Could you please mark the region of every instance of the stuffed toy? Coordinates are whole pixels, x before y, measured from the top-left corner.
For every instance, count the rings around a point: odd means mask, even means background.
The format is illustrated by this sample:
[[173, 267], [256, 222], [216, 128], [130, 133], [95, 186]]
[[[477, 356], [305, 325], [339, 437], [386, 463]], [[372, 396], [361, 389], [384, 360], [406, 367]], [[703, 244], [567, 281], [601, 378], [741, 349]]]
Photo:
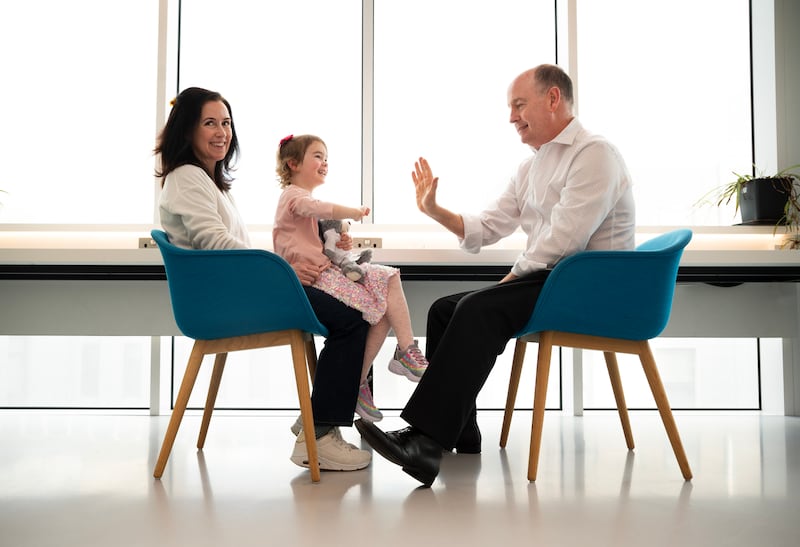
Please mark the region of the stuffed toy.
[[358, 253], [352, 253], [339, 248], [335, 245], [341, 240], [341, 234], [349, 232], [350, 222], [345, 220], [326, 220], [319, 220], [319, 232], [324, 245], [323, 253], [329, 257], [333, 263], [340, 267], [343, 273], [351, 280], [363, 282], [364, 271], [360, 264], [370, 262], [372, 257], [372, 253], [371, 249], [365, 249]]

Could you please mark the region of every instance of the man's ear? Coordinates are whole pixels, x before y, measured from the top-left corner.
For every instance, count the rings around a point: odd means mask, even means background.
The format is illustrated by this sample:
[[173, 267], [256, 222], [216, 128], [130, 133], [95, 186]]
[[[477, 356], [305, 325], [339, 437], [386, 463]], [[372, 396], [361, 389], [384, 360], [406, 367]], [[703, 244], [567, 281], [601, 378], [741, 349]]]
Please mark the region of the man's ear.
[[551, 112], [556, 110], [561, 101], [561, 90], [557, 86], [553, 86], [548, 90], [547, 94], [549, 106], [549, 109]]

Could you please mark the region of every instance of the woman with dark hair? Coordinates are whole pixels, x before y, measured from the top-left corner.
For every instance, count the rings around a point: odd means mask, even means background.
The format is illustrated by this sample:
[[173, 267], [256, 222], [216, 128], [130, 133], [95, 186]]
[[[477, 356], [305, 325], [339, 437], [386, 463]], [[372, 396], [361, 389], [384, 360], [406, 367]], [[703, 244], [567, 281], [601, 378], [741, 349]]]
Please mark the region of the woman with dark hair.
[[212, 249], [250, 248], [249, 236], [230, 193], [232, 177], [230, 173], [240, 152], [229, 102], [218, 93], [193, 86], [184, 90], [173, 102], [173, 107], [166, 124], [159, 137], [155, 152], [160, 155], [161, 169], [156, 172], [162, 183], [162, 190], [159, 201], [159, 211], [162, 225], [174, 244], [187, 248]]
[[[161, 223], [171, 242], [181, 247], [199, 249], [229, 249], [250, 247], [249, 234], [230, 193], [233, 169], [239, 150], [230, 104], [218, 93], [193, 86], [181, 92], [175, 100], [167, 122], [158, 139], [155, 152], [160, 155], [161, 167], [155, 174], [163, 180], [159, 208]], [[330, 331], [319, 357], [313, 386], [312, 403], [320, 467], [329, 470], [354, 470], [366, 467], [371, 462], [371, 454], [344, 441], [338, 426], [352, 426], [367, 335], [369, 325], [359, 312], [327, 294], [310, 286], [304, 286], [312, 307], [321, 323]], [[308, 468], [307, 453], [303, 442], [292, 454], [292, 461]]]

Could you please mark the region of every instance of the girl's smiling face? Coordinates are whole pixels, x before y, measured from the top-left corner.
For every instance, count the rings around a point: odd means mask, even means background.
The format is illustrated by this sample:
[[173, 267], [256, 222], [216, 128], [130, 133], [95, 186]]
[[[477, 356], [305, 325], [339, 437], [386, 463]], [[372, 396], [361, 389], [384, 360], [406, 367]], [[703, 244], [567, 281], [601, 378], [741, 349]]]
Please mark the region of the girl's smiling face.
[[317, 141], [310, 144], [306, 150], [302, 163], [291, 165], [292, 173], [292, 184], [301, 187], [310, 191], [324, 183], [328, 172], [327, 153], [327, 147], [322, 143]]

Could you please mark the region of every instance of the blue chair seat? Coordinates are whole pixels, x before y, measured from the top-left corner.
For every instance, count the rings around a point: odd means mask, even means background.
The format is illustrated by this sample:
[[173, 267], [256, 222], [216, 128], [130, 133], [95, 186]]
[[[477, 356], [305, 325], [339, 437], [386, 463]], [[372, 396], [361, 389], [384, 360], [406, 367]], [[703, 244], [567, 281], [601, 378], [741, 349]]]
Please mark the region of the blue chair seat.
[[314, 335], [327, 336], [329, 332], [318, 320], [294, 271], [280, 256], [264, 250], [250, 249], [224, 250], [192, 250], [180, 248], [170, 243], [164, 231], [152, 230], [151, 235], [158, 245], [165, 267], [174, 317], [179, 328], [185, 336], [195, 340], [154, 471], [156, 479], [162, 476], [200, 368], [204, 355], [216, 355], [197, 444], [198, 450], [203, 448], [228, 352], [267, 347], [290, 345], [312, 480], [320, 481], [320, 474], [311, 405], [309, 384], [316, 366]]
[[690, 230], [680, 229], [656, 237], [629, 251], [584, 251], [563, 259], [554, 268], [546, 280], [528, 323], [517, 335], [500, 442], [501, 448], [506, 446], [527, 344], [533, 342], [539, 343], [535, 384], [528, 472], [528, 480], [536, 480], [552, 347], [557, 346], [603, 351], [628, 448], [632, 451], [634, 444], [615, 353], [635, 354], [639, 358], [684, 479], [690, 480], [692, 475], [649, 342], [661, 333], [669, 320], [680, 259], [693, 234]]

